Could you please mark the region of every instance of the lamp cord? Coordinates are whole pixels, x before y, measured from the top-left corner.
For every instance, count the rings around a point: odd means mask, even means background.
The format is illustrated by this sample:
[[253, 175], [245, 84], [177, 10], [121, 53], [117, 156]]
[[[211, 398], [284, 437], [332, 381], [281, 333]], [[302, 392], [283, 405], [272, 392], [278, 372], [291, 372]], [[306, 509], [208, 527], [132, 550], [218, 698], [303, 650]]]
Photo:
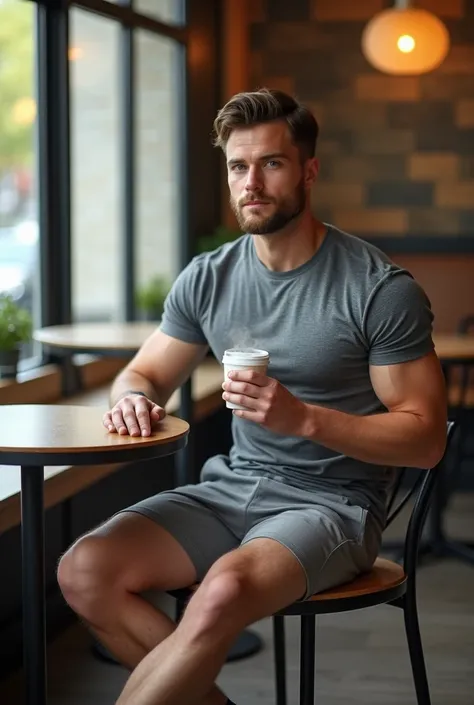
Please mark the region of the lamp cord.
[[408, 9], [411, 5], [411, 0], [394, 0], [394, 6], [395, 8], [400, 10], [404, 10]]

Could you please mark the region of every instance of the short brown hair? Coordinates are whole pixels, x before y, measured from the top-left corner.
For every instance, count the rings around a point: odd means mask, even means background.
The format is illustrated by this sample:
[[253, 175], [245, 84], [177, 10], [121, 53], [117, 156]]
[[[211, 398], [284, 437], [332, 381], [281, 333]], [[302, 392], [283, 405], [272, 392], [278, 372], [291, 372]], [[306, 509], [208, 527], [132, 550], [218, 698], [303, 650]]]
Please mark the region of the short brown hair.
[[231, 133], [235, 128], [254, 125], [277, 120], [282, 120], [286, 122], [292, 136], [293, 141], [305, 158], [314, 157], [319, 129], [318, 123], [311, 111], [291, 96], [281, 91], [266, 88], [262, 88], [256, 91], [239, 93], [235, 95], [220, 109], [214, 122], [214, 145], [221, 147], [224, 151]]

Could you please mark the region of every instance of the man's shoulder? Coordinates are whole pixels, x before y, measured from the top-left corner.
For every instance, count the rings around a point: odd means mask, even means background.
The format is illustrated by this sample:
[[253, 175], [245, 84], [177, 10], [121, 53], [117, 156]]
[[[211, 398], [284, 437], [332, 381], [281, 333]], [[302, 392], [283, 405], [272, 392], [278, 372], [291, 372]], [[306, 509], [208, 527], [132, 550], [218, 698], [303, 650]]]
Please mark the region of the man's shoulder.
[[351, 281], [359, 287], [365, 285], [369, 291], [379, 283], [395, 274], [405, 274], [408, 278], [412, 276], [408, 271], [398, 265], [383, 251], [368, 241], [339, 229], [330, 224], [329, 229], [329, 235], [331, 243], [332, 265], [336, 273], [346, 281]]
[[376, 246], [365, 239], [342, 230], [331, 224], [328, 228], [333, 247], [346, 257], [366, 263], [371, 263], [373, 267], [378, 267], [382, 270], [386, 270], [389, 267], [396, 266], [389, 256]]
[[193, 258], [189, 266], [193, 269], [204, 271], [220, 270], [224, 268], [227, 268], [248, 258], [249, 252], [249, 235], [242, 235], [231, 241], [227, 242], [212, 250], [200, 253]]

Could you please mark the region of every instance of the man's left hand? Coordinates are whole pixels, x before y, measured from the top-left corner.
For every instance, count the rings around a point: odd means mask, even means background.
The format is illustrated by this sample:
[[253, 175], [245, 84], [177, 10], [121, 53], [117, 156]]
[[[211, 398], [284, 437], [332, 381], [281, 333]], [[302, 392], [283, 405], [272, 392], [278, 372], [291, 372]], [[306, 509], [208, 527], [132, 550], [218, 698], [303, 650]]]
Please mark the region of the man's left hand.
[[226, 401], [246, 407], [246, 410], [233, 410], [236, 416], [258, 423], [275, 432], [285, 435], [302, 436], [306, 415], [306, 404], [299, 400], [275, 379], [253, 370], [241, 370], [239, 371], [230, 371], [227, 378], [222, 386], [224, 390], [223, 397]]

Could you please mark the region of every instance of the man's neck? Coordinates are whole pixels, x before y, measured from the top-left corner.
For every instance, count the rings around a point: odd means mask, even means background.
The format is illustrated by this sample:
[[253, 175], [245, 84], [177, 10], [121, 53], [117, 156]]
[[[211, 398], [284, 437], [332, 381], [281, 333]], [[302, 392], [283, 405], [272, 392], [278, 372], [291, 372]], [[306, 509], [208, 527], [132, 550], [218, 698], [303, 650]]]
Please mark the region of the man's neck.
[[321, 247], [327, 232], [326, 226], [311, 215], [305, 218], [303, 213], [303, 218], [292, 223], [280, 232], [269, 235], [253, 235], [254, 246], [259, 259], [269, 270], [283, 272], [295, 269], [309, 261]]

